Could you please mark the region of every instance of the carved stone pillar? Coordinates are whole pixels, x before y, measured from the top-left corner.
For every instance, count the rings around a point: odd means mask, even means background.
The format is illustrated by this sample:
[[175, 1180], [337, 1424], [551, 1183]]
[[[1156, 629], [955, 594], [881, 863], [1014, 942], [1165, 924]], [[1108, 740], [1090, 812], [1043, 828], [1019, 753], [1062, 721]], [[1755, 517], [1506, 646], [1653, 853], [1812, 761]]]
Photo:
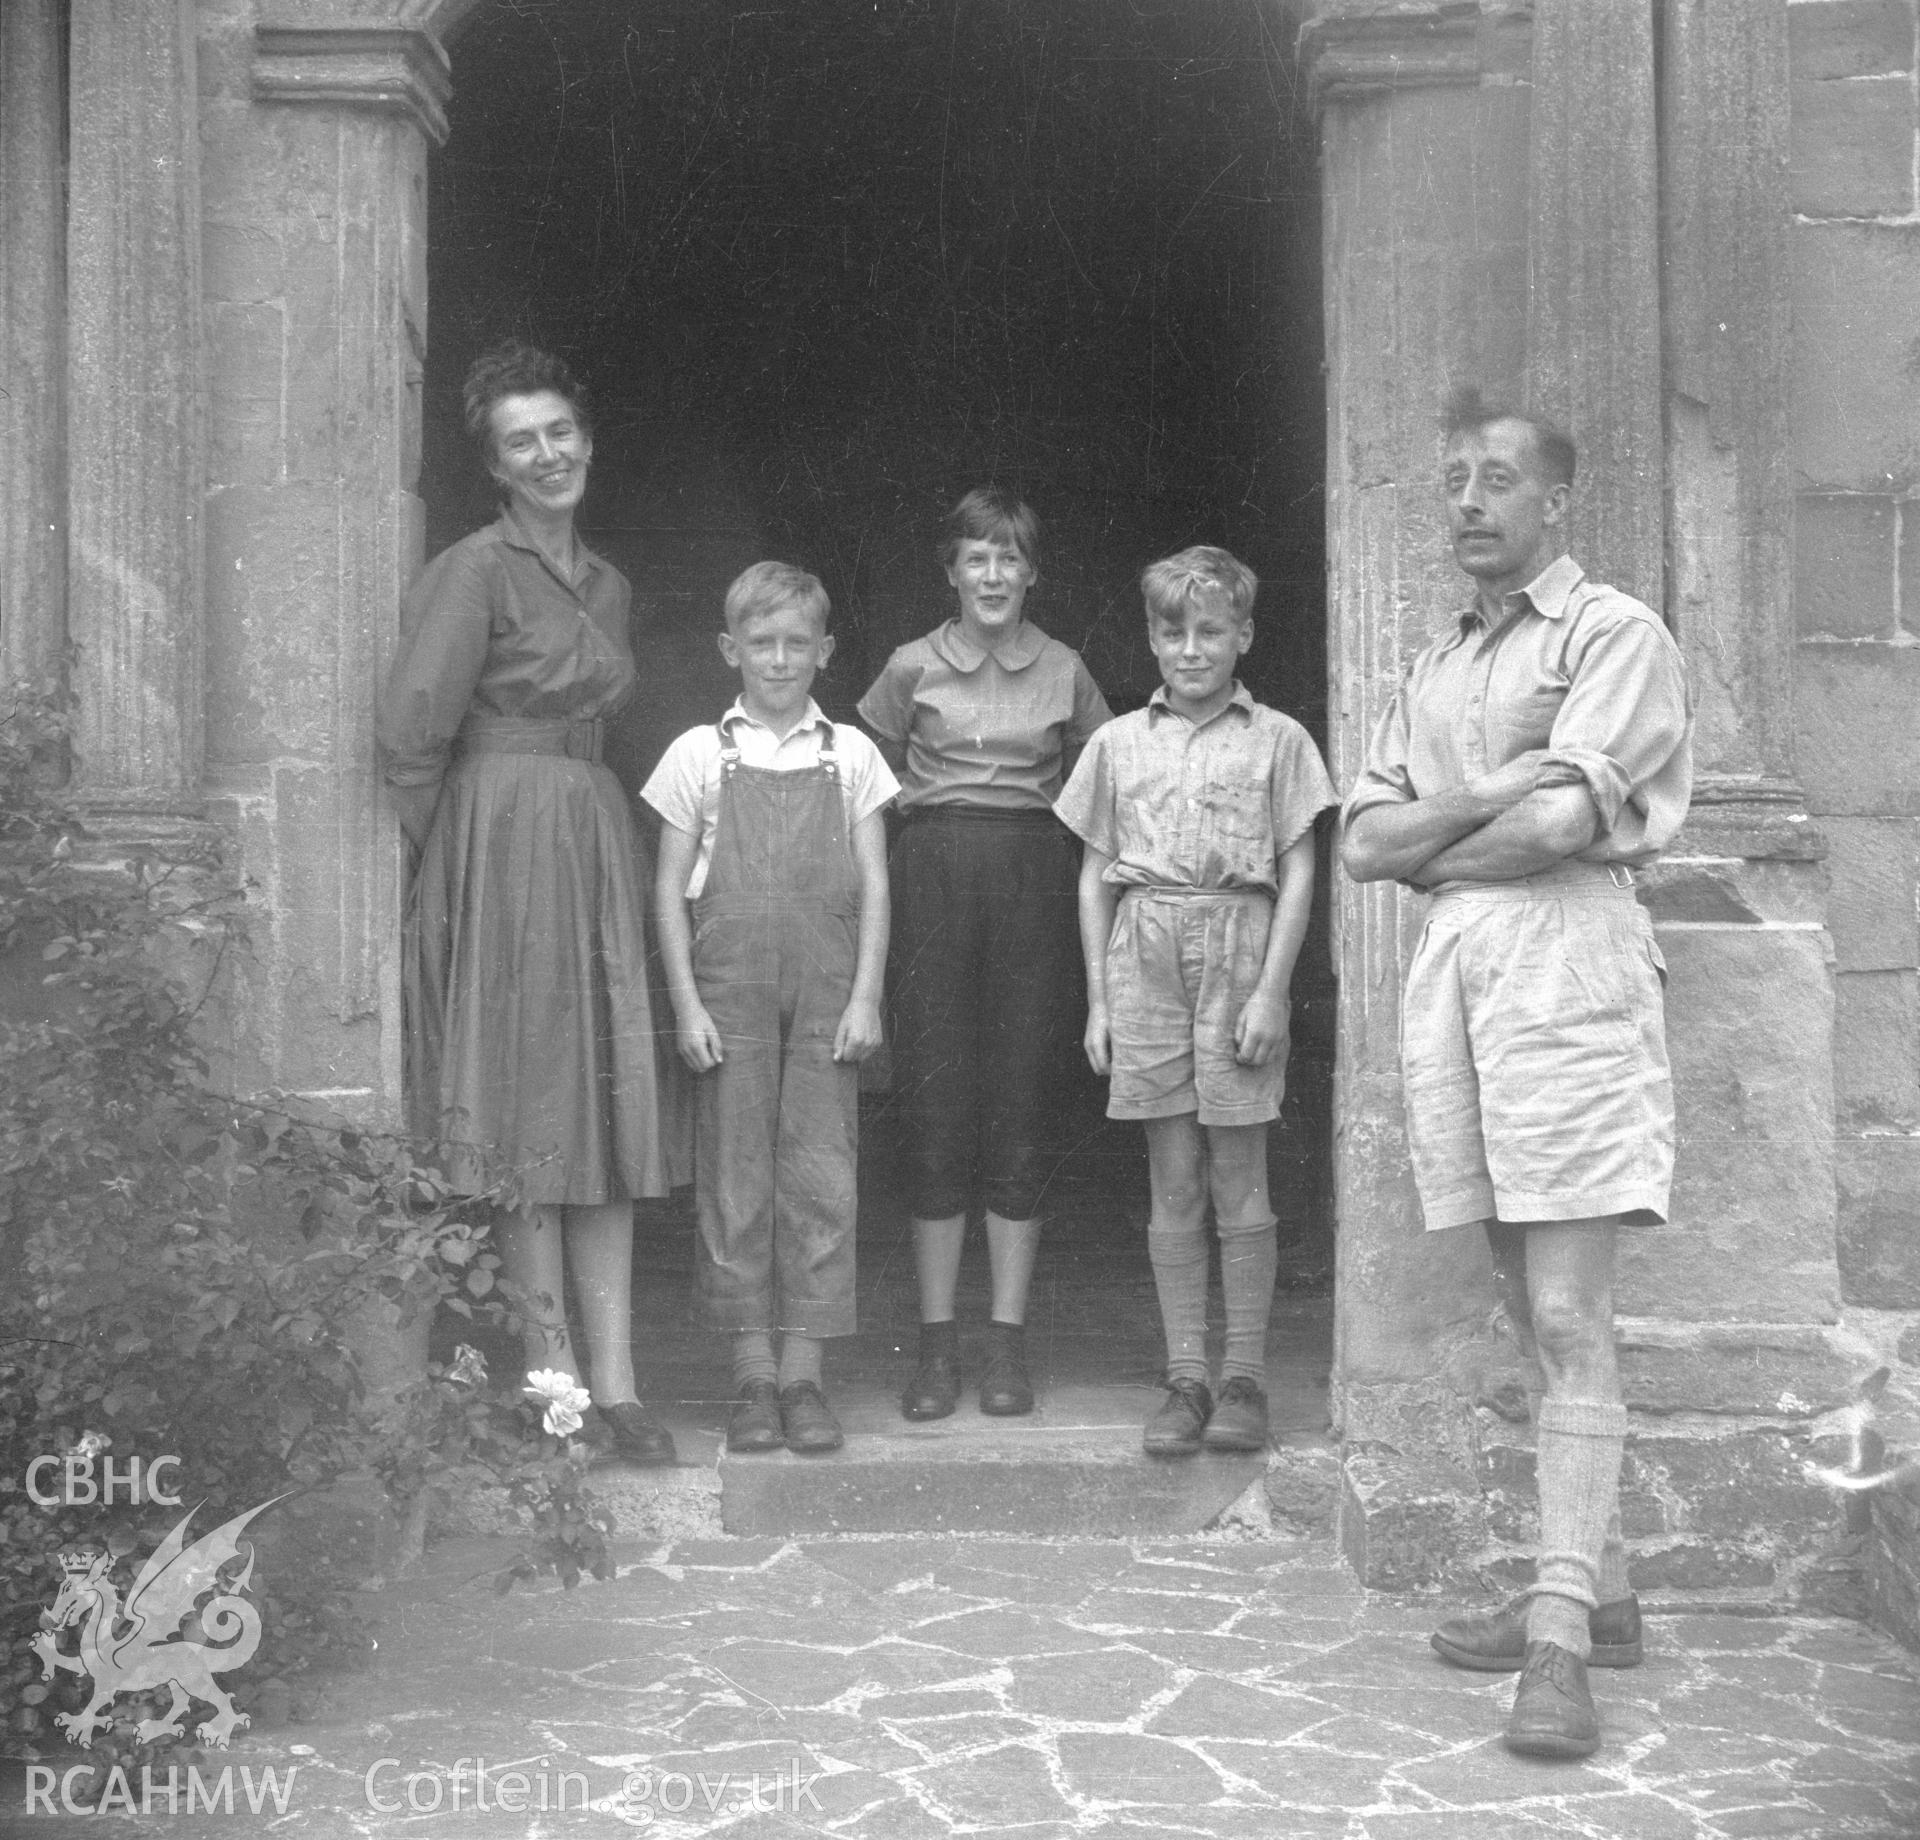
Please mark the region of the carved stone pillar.
[[398, 958], [401, 870], [397, 832], [380, 799], [373, 735], [373, 709], [403, 590], [421, 561], [419, 393], [426, 334], [425, 167], [428, 142], [444, 136], [449, 67], [437, 39], [416, 24], [370, 22], [370, 7], [306, 0], [291, 20], [208, 17], [202, 43], [211, 80], [205, 102], [207, 319], [214, 352], [210, 532], [208, 792], [214, 812], [231, 828], [259, 898], [239, 999], [236, 1079], [304, 1094], [335, 1113], [390, 1122], [400, 1103]]
[[9, 457], [0, 471], [0, 681], [57, 682], [66, 638], [66, 555], [63, 129], [61, 11], [55, 0], [17, 0], [0, 9], [0, 452]]
[[1530, 77], [1533, 101], [1530, 173], [1527, 406], [1568, 428], [1581, 459], [1568, 536], [1569, 549], [1594, 578], [1612, 582], [1657, 609], [1663, 607], [1664, 533], [1658, 175], [1652, 0], [1556, 0], [1535, 9]]
[[[1335, 781], [1349, 786], [1407, 663], [1468, 596], [1448, 553], [1439, 485], [1439, 406], [1450, 384], [1473, 380], [1500, 396], [1518, 395], [1525, 371], [1528, 130], [1525, 20], [1452, 4], [1395, 9], [1320, 7], [1302, 29], [1299, 54], [1323, 120], [1328, 428], [1330, 747]], [[1481, 1236], [1425, 1234], [1407, 1163], [1398, 1064], [1399, 990], [1422, 904], [1394, 884], [1358, 886], [1336, 871], [1334, 905], [1339, 984], [1335, 1162], [1339, 1228], [1333, 1404], [1346, 1440], [1423, 1451], [1450, 1465], [1460, 1500], [1471, 1492], [1471, 1403], [1448, 1372], [1488, 1315], [1488, 1266]]]
[[69, 178], [67, 247], [69, 630], [77, 649], [76, 780], [100, 827], [157, 835], [198, 811], [203, 753], [204, 399], [200, 311], [197, 69], [193, 9], [187, 0], [87, 0], [71, 8]]

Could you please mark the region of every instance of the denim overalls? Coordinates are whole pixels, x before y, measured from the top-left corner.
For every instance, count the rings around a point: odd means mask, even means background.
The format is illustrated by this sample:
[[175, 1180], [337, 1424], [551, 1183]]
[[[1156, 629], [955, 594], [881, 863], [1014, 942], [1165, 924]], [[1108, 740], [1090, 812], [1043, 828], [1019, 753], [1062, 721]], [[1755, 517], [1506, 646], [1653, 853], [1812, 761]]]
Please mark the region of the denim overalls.
[[696, 1079], [697, 1183], [700, 1292], [712, 1325], [729, 1330], [780, 1328], [819, 1338], [849, 1334], [855, 1327], [854, 1252], [859, 1068], [832, 1060], [835, 1034], [849, 999], [856, 967], [860, 896], [832, 727], [823, 723], [818, 764], [786, 772], [746, 766], [723, 722], [717, 823], [706, 882], [693, 904], [693, 970], [699, 994], [723, 1042], [723, 1062]]

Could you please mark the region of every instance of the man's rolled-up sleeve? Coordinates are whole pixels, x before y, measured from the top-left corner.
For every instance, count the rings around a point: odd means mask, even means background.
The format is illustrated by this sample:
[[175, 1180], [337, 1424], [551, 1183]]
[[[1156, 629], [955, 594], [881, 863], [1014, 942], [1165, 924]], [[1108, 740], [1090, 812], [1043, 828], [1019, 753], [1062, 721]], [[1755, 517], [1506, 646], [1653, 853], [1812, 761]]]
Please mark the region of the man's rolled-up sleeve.
[[1417, 798], [1409, 768], [1409, 739], [1405, 692], [1402, 688], [1374, 728], [1364, 768], [1341, 808], [1340, 821], [1343, 828], [1351, 825], [1361, 813], [1380, 805], [1412, 803]]
[[1586, 784], [1599, 816], [1601, 839], [1616, 831], [1629, 808], [1645, 811], [1643, 792], [1686, 742], [1689, 720], [1689, 698], [1677, 649], [1664, 628], [1637, 614], [1624, 612], [1599, 626], [1577, 662], [1570, 688], [1554, 722], [1542, 774], [1542, 784]]

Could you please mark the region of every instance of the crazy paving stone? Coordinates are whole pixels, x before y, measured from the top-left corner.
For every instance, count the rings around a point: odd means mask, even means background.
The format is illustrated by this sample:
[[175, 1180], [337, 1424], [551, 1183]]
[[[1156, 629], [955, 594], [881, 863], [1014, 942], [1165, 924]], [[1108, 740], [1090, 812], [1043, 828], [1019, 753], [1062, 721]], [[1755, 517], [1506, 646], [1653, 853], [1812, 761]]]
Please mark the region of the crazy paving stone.
[[1221, 1794], [1221, 1780], [1203, 1758], [1176, 1744], [1152, 1737], [1068, 1732], [1058, 1736], [1057, 1747], [1071, 1794], [1098, 1803], [1179, 1805], [1211, 1802]]
[[1063, 1707], [1071, 1707], [1075, 1721], [1123, 1723], [1138, 1716], [1149, 1701], [1175, 1690], [1176, 1669], [1139, 1652], [1117, 1647], [1064, 1657], [1042, 1657], [1029, 1661], [1011, 1675], [1005, 1691], [1005, 1703], [1011, 1711], [1058, 1715]]
[[1055, 1788], [1046, 1761], [1032, 1749], [1010, 1745], [985, 1754], [916, 1770], [910, 1775], [930, 1804], [956, 1822], [987, 1828], [1071, 1818], [1072, 1811]]
[[1273, 1741], [1288, 1738], [1340, 1715], [1338, 1703], [1296, 1690], [1271, 1690], [1202, 1675], [1186, 1684], [1169, 1704], [1154, 1713], [1146, 1728], [1160, 1735]]

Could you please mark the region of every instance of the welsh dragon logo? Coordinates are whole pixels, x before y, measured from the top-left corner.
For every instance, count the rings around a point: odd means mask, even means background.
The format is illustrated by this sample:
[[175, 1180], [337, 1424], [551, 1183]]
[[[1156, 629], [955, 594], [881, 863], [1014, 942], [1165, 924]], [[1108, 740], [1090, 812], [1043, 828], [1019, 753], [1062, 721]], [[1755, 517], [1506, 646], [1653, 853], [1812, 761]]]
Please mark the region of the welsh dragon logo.
[[[93, 1683], [92, 1699], [81, 1712], [57, 1715], [56, 1723], [81, 1747], [90, 1747], [94, 1732], [111, 1725], [109, 1706], [118, 1695], [168, 1686], [172, 1700], [165, 1716], [141, 1721], [136, 1730], [140, 1741], [182, 1735], [190, 1701], [211, 1703], [215, 1713], [197, 1727], [196, 1737], [214, 1748], [226, 1748], [234, 1728], [251, 1723], [213, 1677], [242, 1666], [254, 1655], [262, 1633], [258, 1608], [243, 1595], [252, 1577], [254, 1557], [250, 1542], [240, 1574], [224, 1584], [220, 1572], [241, 1555], [240, 1533], [272, 1500], [233, 1518], [188, 1546], [185, 1534], [196, 1508], [188, 1510], [142, 1567], [122, 1606], [111, 1572], [115, 1561], [111, 1552], [62, 1551], [62, 1585], [43, 1629], [31, 1642], [49, 1681], [57, 1669], [87, 1676]], [[180, 1625], [210, 1588], [215, 1593], [199, 1612], [198, 1625], [219, 1647], [180, 1635]], [[59, 1633], [79, 1625], [77, 1656], [58, 1652]]]

